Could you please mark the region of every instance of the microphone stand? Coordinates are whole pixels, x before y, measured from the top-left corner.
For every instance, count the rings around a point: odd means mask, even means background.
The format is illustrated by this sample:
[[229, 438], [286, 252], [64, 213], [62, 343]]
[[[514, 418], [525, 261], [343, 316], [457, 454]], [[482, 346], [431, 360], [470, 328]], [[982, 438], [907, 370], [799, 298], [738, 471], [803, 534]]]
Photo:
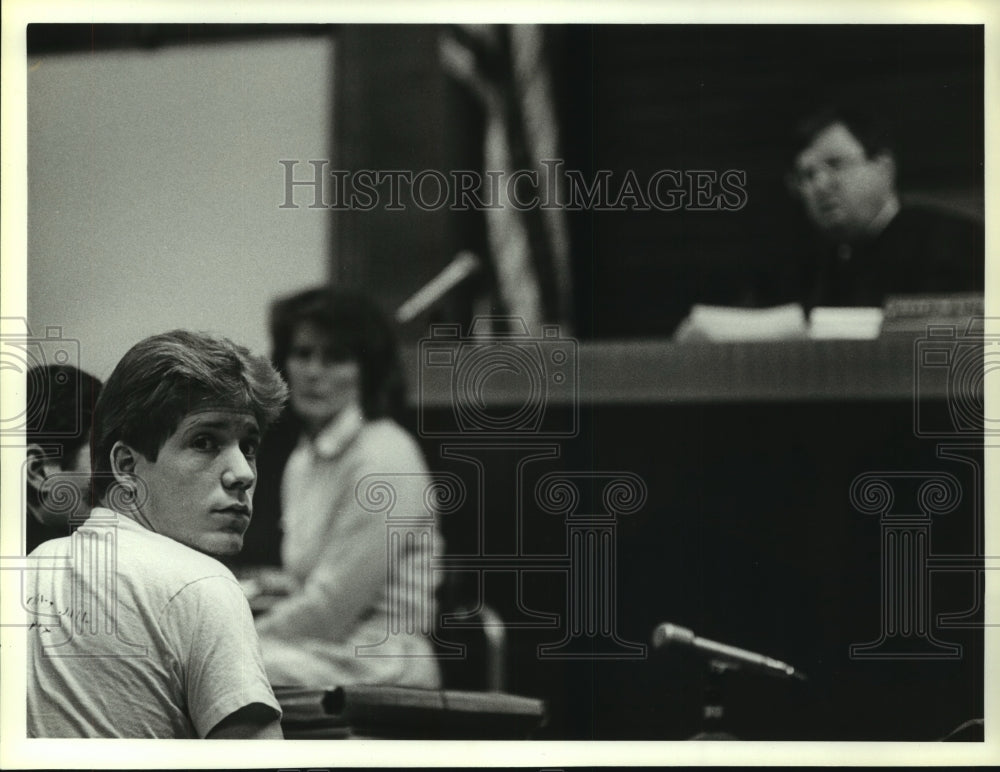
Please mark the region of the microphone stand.
[[731, 680], [729, 673], [744, 669], [782, 678], [803, 682], [807, 680], [804, 674], [787, 664], [762, 655], [722, 643], [698, 637], [689, 629], [665, 622], [654, 629], [652, 641], [655, 649], [665, 649], [672, 646], [704, 657], [707, 665], [703, 680], [702, 730], [689, 739], [700, 740], [729, 740], [738, 739], [729, 731], [730, 723], [727, 715], [726, 692]]
[[718, 741], [737, 740], [737, 737], [728, 731], [729, 724], [726, 706], [726, 686], [731, 682], [727, 675], [738, 668], [721, 660], [709, 659], [706, 663], [704, 678], [702, 717], [702, 729], [689, 739], [701, 741]]

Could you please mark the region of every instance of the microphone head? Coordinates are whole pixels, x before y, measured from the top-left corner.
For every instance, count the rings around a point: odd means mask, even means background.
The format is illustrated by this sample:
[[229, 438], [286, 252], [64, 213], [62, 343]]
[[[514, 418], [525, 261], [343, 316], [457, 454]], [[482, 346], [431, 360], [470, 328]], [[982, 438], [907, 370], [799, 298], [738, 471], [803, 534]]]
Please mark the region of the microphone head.
[[463, 276], [471, 275], [479, 271], [482, 267], [482, 261], [476, 254], [468, 250], [463, 250], [454, 259], [453, 264], [461, 274]]
[[687, 628], [669, 623], [664, 623], [655, 627], [652, 638], [652, 645], [656, 648], [661, 648], [671, 645], [691, 645], [694, 643], [695, 635], [693, 631]]
[[395, 316], [397, 322], [403, 324], [408, 323], [437, 304], [458, 285], [481, 272], [483, 264], [480, 258], [473, 252], [466, 250], [461, 252], [441, 271], [433, 279], [418, 290], [397, 309]]

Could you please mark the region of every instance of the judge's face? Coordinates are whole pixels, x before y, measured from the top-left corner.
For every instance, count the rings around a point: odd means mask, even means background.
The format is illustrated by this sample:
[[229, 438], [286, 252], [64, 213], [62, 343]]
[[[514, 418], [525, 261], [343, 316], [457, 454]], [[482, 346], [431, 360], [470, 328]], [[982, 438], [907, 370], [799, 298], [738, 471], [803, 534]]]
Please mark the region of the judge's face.
[[793, 180], [796, 188], [803, 201], [808, 216], [818, 228], [832, 238], [851, 241], [863, 236], [894, 194], [894, 163], [888, 153], [869, 157], [859, 140], [842, 123], [835, 123], [821, 131], [807, 148], [800, 153], [796, 159]]
[[331, 422], [347, 407], [360, 405], [360, 365], [348, 350], [339, 344], [333, 336], [311, 323], [301, 323], [292, 336], [291, 349], [286, 364], [291, 406], [310, 432], [315, 433]]

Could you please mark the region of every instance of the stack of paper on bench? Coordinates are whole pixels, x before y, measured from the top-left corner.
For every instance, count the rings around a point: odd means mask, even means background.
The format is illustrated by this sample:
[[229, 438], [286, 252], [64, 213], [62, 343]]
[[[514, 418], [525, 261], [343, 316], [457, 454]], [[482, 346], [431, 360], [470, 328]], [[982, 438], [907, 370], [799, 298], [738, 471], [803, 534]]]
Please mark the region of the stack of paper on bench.
[[807, 326], [804, 312], [800, 304], [789, 304], [767, 308], [743, 308], [695, 304], [687, 317], [678, 328], [674, 336], [675, 340], [682, 342], [693, 341], [761, 341], [806, 338]]
[[875, 307], [816, 307], [811, 310], [809, 336], [813, 339], [842, 339], [869, 340], [878, 338], [881, 330], [883, 315], [882, 309]]

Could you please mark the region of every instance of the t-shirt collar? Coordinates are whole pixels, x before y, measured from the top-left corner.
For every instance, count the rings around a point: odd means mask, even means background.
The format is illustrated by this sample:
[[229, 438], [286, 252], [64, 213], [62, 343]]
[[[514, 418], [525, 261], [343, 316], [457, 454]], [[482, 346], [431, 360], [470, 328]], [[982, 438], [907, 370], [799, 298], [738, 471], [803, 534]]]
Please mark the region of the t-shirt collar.
[[99, 505], [92, 508], [86, 520], [81, 524], [80, 528], [95, 528], [103, 526], [113, 525], [129, 531], [150, 531], [147, 527], [138, 522], [128, 514], [103, 506]]

